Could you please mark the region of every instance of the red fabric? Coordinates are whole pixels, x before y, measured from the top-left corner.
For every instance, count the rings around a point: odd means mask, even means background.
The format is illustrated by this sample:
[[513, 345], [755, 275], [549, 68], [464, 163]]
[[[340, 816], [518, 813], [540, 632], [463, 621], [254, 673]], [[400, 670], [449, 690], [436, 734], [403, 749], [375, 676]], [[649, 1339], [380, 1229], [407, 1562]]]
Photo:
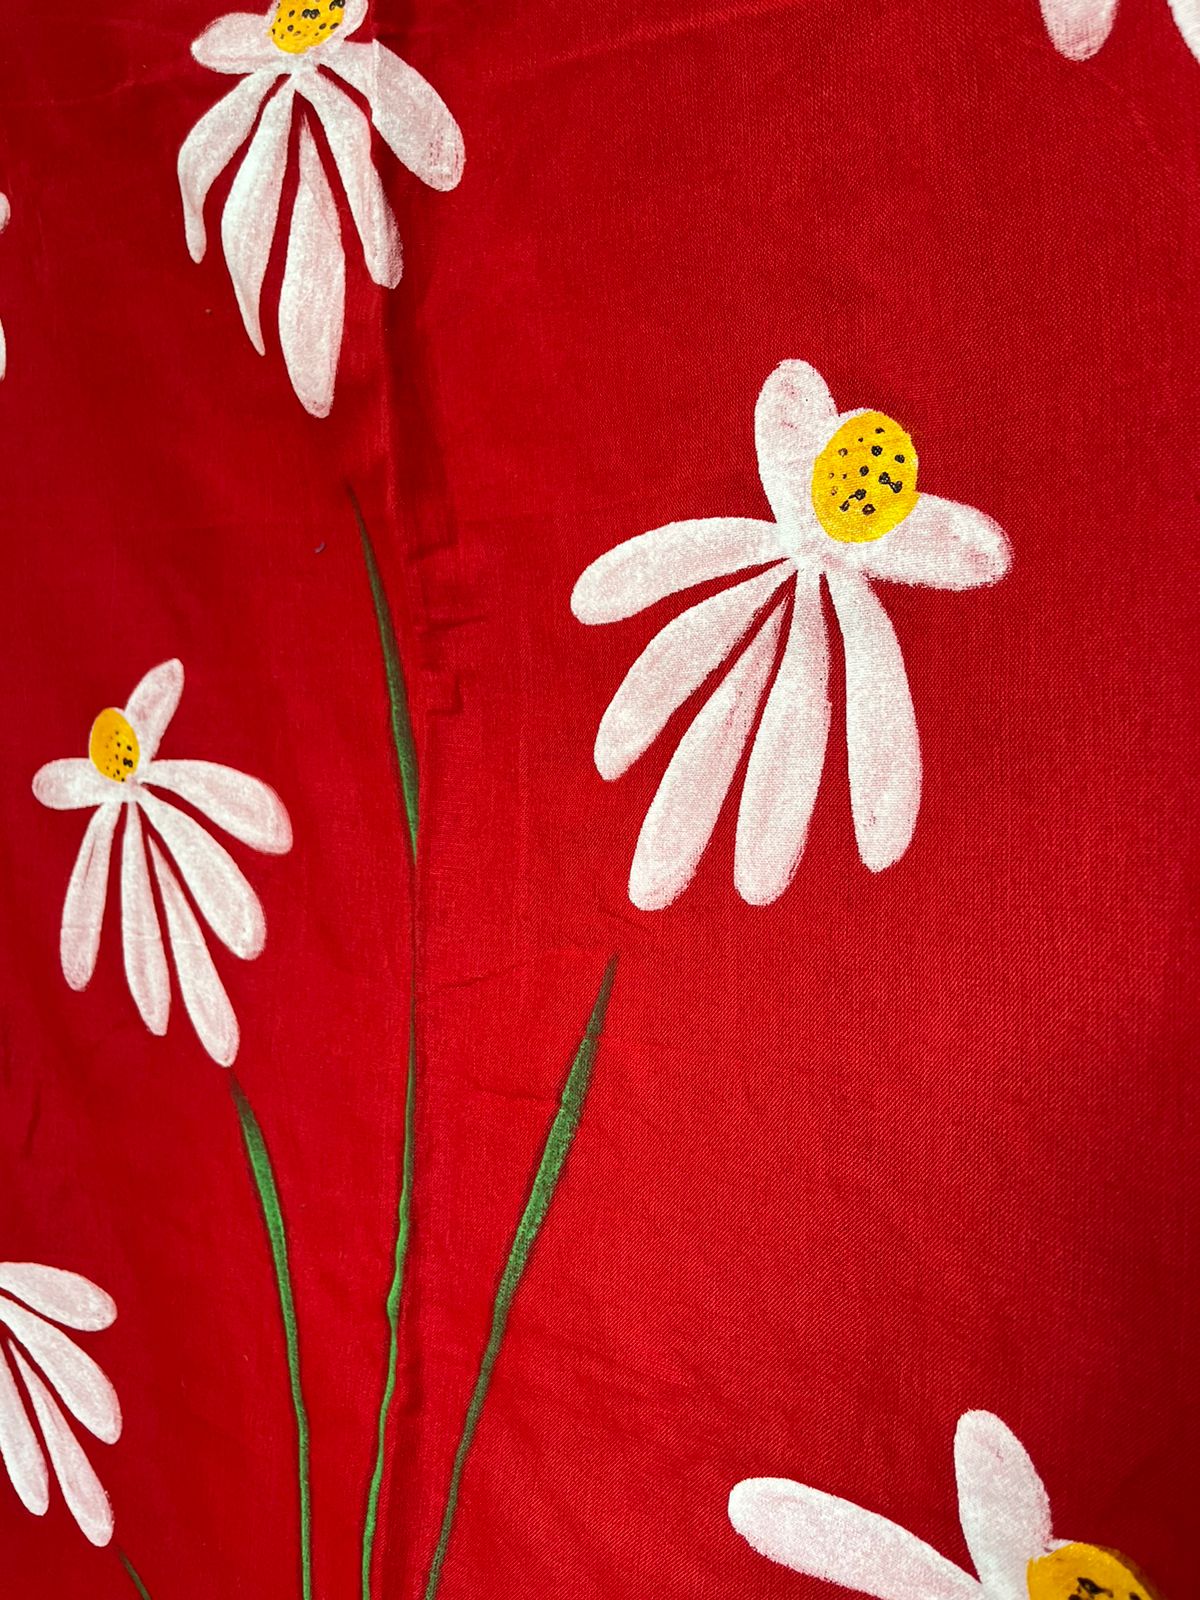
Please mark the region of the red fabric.
[[[237, 1070], [268, 1137], [287, 1220], [312, 1437], [315, 1593], [354, 1597], [382, 1368], [403, 1121], [410, 883], [377, 633], [345, 484], [361, 497], [395, 608], [421, 758], [416, 1188], [401, 1378], [379, 1537], [379, 1593], [419, 1595], [512, 1229], [607, 958], [621, 960], [581, 1131], [519, 1294], [460, 1497], [442, 1597], [817, 1597], [835, 1592], [760, 1559], [728, 1526], [724, 1501], [739, 1477], [789, 1475], [888, 1514], [961, 1561], [949, 1443], [962, 1410], [995, 1409], [1026, 1442], [1049, 1488], [1060, 1533], [1128, 1551], [1172, 1597], [1194, 1580], [1196, 1208], [1194, 821], [1200, 70], [1157, 0], [1126, 0], [1104, 53], [1084, 66], [1054, 53], [1034, 1], [750, 4], [374, 4], [365, 25], [435, 82], [465, 132], [466, 175], [440, 196], [384, 165], [406, 244], [406, 278], [393, 294], [369, 287], [352, 246], [347, 341], [333, 416], [316, 422], [294, 402], [277, 352], [249, 349], [218, 252], [196, 267], [185, 252], [173, 163], [184, 135], [223, 87], [187, 51], [220, 7], [66, 4], [9, 19], [0, 100], [12, 225], [0, 240], [0, 309], [9, 337], [2, 506], [8, 610], [1, 1256], [71, 1267], [114, 1295], [119, 1320], [88, 1344], [121, 1393], [125, 1435], [96, 1458], [127, 1550], [155, 1600], [298, 1594], [293, 1427], [275, 1287], [227, 1083], [180, 1018], [153, 1039], [125, 991], [111, 903], [96, 978], [74, 995], [57, 967], [58, 925], [80, 819], [37, 806], [28, 782], [44, 760], [85, 751], [89, 722], [158, 662], [179, 655], [188, 681], [164, 754], [214, 758], [272, 783], [292, 814], [294, 851], [252, 865], [270, 933], [258, 962], [221, 966], [243, 1028]], [[976, 594], [889, 591], [917, 707], [927, 781], [912, 849], [878, 877], [860, 866], [850, 824], [840, 699], [807, 853], [786, 896], [757, 910], [734, 895], [728, 815], [685, 896], [654, 915], [629, 905], [628, 862], [666, 750], [609, 786], [590, 763], [596, 721], [653, 622], [584, 630], [567, 604], [577, 573], [620, 540], [682, 516], [765, 515], [751, 424], [761, 382], [784, 357], [812, 361], [843, 406], [879, 405], [913, 432], [927, 486], [987, 510], [1013, 542], [1011, 576]], [[39, 1522], [0, 1484], [6, 1592], [126, 1600], [130, 1579], [78, 1535], [59, 1499]]]

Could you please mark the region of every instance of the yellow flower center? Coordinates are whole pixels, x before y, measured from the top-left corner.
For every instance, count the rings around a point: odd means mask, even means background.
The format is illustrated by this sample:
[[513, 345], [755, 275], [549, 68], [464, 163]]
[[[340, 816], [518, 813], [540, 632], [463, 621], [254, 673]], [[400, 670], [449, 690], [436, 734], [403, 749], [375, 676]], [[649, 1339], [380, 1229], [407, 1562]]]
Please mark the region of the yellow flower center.
[[89, 741], [89, 757], [102, 776], [123, 784], [136, 771], [140, 757], [139, 743], [135, 731], [121, 711], [108, 707], [98, 715], [92, 726]]
[[346, 0], [281, 0], [270, 30], [271, 37], [278, 48], [286, 53], [301, 54], [332, 37], [341, 24]]
[[1154, 1593], [1144, 1579], [1126, 1559], [1115, 1552], [1087, 1544], [1072, 1543], [1030, 1562], [1026, 1573], [1030, 1600], [1154, 1600]]
[[897, 422], [879, 411], [866, 411], [844, 421], [815, 460], [812, 483], [812, 502], [818, 521], [829, 536], [839, 542], [865, 542], [877, 539], [894, 529], [917, 504], [917, 458], [911, 437]]

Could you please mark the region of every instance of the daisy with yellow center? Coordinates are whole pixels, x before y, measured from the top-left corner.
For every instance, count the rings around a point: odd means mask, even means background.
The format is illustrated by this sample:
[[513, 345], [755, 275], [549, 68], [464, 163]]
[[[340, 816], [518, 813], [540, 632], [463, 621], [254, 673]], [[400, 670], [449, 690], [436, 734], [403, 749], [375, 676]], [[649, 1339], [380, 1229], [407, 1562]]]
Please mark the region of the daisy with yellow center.
[[751, 904], [768, 904], [785, 890], [801, 857], [824, 763], [830, 718], [829, 653], [821, 585], [828, 591], [844, 644], [851, 807], [860, 859], [875, 872], [897, 861], [912, 840], [921, 789], [921, 764], [915, 717], [899, 642], [871, 584], [888, 581], [959, 590], [996, 582], [1011, 561], [1005, 535], [990, 517], [919, 489], [917, 448], [904, 426], [876, 409], [839, 414], [821, 374], [804, 361], [786, 361], [767, 378], [755, 410], [759, 471], [774, 521], [724, 516], [672, 523], [627, 541], [592, 563], [575, 584], [571, 609], [586, 624], [625, 619], [680, 591], [753, 568], [752, 575], [694, 605], [666, 625], [635, 661], [602, 718], [595, 744], [596, 768], [609, 780], [625, 772], [697, 691], [709, 691], [668, 765], [639, 835], [628, 887], [633, 903], [646, 910], [666, 906], [691, 882], [749, 742], [750, 750], [738, 811], [733, 875], [739, 892]]
[[735, 1528], [760, 1554], [791, 1569], [884, 1600], [1156, 1600], [1155, 1593], [1131, 1561], [1104, 1546], [1059, 1541], [1052, 1536], [1049, 1498], [1030, 1458], [1015, 1435], [995, 1415], [977, 1410], [961, 1417], [955, 1437], [955, 1460], [961, 1529], [978, 1577], [974, 1578], [904, 1528], [850, 1502], [785, 1479], [751, 1479], [737, 1484], [729, 1498], [729, 1516]]
[[[72, 871], [64, 905], [60, 942], [61, 967], [71, 988], [83, 990], [95, 970], [107, 897], [111, 858], [118, 825], [124, 821], [120, 864], [121, 930], [126, 979], [138, 1010], [152, 1034], [166, 1034], [172, 995], [165, 948], [170, 946], [183, 1003], [206, 1051], [221, 1065], [231, 1065], [239, 1045], [238, 1025], [193, 905], [225, 946], [242, 959], [256, 958], [266, 942], [265, 918], [259, 899], [232, 856], [195, 818], [163, 798], [160, 791], [174, 795], [248, 847], [268, 853], [285, 853], [292, 845], [291, 823], [279, 797], [266, 784], [234, 769], [205, 760], [159, 760], [157, 750], [182, 694], [183, 668], [171, 660], [147, 673], [123, 707], [102, 709], [92, 723], [87, 758], [66, 758], [43, 765], [33, 780], [33, 793], [46, 806], [60, 810], [94, 808]], [[166, 943], [151, 885], [152, 872], [166, 924]]]
[[[349, 41], [366, 15], [366, 0], [282, 0], [265, 14], [233, 13], [216, 20], [191, 46], [197, 61], [213, 70], [243, 79], [196, 124], [180, 151], [178, 168], [189, 251], [197, 262], [206, 253], [205, 202], [214, 180], [247, 145], [222, 213], [221, 232], [225, 255], [247, 333], [261, 355], [265, 350], [260, 308], [261, 292], [278, 220], [294, 115], [299, 117], [298, 185], [291, 212], [278, 315], [280, 342], [295, 393], [312, 415], [325, 416], [332, 404], [344, 319], [345, 263], [338, 209], [313, 132], [318, 122], [341, 182], [372, 281], [391, 289], [401, 277], [402, 257], [398, 228], [372, 157], [372, 123], [400, 162], [432, 188], [449, 191], [460, 179], [464, 157], [461, 133], [446, 106], [421, 74], [380, 44]], [[338, 83], [339, 79], [367, 102], [370, 117]]]

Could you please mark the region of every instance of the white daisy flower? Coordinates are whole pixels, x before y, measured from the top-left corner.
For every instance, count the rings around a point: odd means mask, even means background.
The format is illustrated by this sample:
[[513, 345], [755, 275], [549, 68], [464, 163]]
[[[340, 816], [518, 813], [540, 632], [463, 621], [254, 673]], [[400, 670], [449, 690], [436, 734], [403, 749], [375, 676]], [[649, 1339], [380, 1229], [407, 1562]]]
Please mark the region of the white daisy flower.
[[117, 1314], [113, 1300], [88, 1279], [71, 1272], [31, 1263], [0, 1263], [0, 1456], [21, 1502], [35, 1515], [45, 1515], [49, 1504], [48, 1458], [72, 1515], [87, 1538], [97, 1546], [107, 1545], [113, 1533], [111, 1504], [67, 1419], [63, 1408], [98, 1439], [111, 1444], [119, 1438], [123, 1421], [116, 1392], [99, 1366], [61, 1328], [92, 1332], [109, 1327]]
[[800, 859], [824, 763], [831, 709], [828, 694], [829, 651], [820, 589], [824, 578], [844, 642], [851, 807], [861, 860], [875, 872], [897, 861], [910, 843], [920, 799], [921, 765], [916, 723], [900, 646], [870, 580], [965, 589], [999, 580], [1011, 564], [1006, 537], [992, 520], [975, 509], [917, 491], [917, 456], [909, 434], [881, 411], [838, 412], [822, 377], [804, 361], [786, 361], [769, 376], [756, 405], [755, 424], [760, 475], [775, 521], [724, 517], [672, 523], [626, 542], [596, 560], [577, 581], [570, 604], [581, 622], [604, 623], [626, 618], [681, 590], [751, 568], [764, 569], [682, 612], [656, 636], [631, 668], [603, 716], [595, 743], [595, 765], [607, 780], [619, 776], [644, 752], [679, 708], [740, 651], [685, 733], [661, 781], [638, 838], [628, 887], [632, 902], [645, 910], [666, 906], [689, 884], [710, 837], [773, 678], [752, 744], [738, 814], [734, 869], [737, 890], [750, 904], [769, 904], [785, 890]]
[[[246, 330], [259, 354], [265, 353], [259, 298], [277, 224], [295, 106], [303, 102], [299, 133], [299, 185], [293, 205], [279, 306], [280, 342], [295, 393], [312, 415], [329, 414], [343, 329], [345, 266], [338, 211], [312, 131], [315, 116], [340, 177], [372, 280], [393, 288], [402, 274], [402, 254], [397, 225], [372, 158], [371, 123], [401, 162], [432, 188], [448, 191], [458, 183], [465, 159], [461, 134], [447, 107], [421, 74], [379, 43], [347, 42], [366, 16], [366, 0], [282, 0], [264, 15], [235, 12], [218, 19], [192, 45], [197, 61], [219, 73], [245, 76], [196, 125], [181, 148], [178, 165], [188, 247], [196, 262], [206, 253], [204, 206], [211, 185], [250, 137], [224, 208], [221, 229], [225, 255]], [[331, 74], [367, 101], [369, 117]]]
[[150, 875], [152, 864], [183, 1003], [205, 1049], [220, 1065], [231, 1065], [239, 1045], [238, 1023], [212, 959], [192, 902], [224, 945], [244, 960], [258, 956], [266, 943], [265, 917], [259, 899], [231, 855], [198, 821], [154, 792], [162, 790], [177, 796], [242, 843], [274, 855], [289, 851], [293, 837], [287, 812], [276, 793], [259, 779], [206, 760], [157, 760], [158, 747], [177, 707], [183, 685], [183, 665], [176, 659], [154, 668], [137, 685], [123, 710], [108, 707], [97, 715], [90, 733], [88, 758], [61, 758], [42, 767], [33, 778], [33, 793], [46, 806], [60, 810], [95, 808], [78, 853], [64, 903], [60, 943], [62, 970], [72, 989], [83, 990], [95, 969], [108, 888], [110, 859], [118, 823], [125, 818], [120, 867], [122, 945], [128, 986], [145, 1024], [156, 1036], [166, 1033], [171, 995], [166, 956]]
[[961, 1529], [978, 1577], [974, 1578], [907, 1530], [852, 1503], [785, 1479], [752, 1479], [736, 1484], [729, 1499], [729, 1516], [736, 1530], [762, 1555], [789, 1568], [883, 1600], [1153, 1600], [1154, 1592], [1132, 1564], [1111, 1549], [1053, 1538], [1047, 1493], [1024, 1447], [998, 1417], [979, 1410], [961, 1417], [954, 1442]]
[[[1044, 20], [1053, 43], [1062, 54], [1074, 60], [1084, 60], [1095, 54], [1108, 38], [1115, 20], [1117, 0], [1040, 0]], [[1167, 0], [1179, 31], [1192, 54], [1200, 60], [1200, 0]]]

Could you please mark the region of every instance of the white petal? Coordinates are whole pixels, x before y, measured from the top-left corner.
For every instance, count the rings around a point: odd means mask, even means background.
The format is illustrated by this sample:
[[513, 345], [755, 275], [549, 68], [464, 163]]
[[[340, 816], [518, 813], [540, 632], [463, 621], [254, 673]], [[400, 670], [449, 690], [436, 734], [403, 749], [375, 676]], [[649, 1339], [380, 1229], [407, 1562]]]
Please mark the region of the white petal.
[[93, 1545], [104, 1546], [112, 1539], [113, 1517], [109, 1499], [56, 1403], [41, 1381], [18, 1351], [14, 1349], [13, 1356], [32, 1401], [51, 1461], [67, 1504], [81, 1530]]
[[66, 892], [60, 936], [60, 958], [65, 979], [74, 990], [83, 990], [93, 974], [98, 953], [105, 905], [113, 835], [122, 807], [118, 802], [99, 807], [90, 820], [79, 849]]
[[1200, 60], [1200, 0], [1168, 0], [1173, 16], [1183, 38], [1193, 56]]
[[0, 1289], [22, 1300], [35, 1311], [65, 1325], [79, 1330], [94, 1331], [106, 1328], [115, 1320], [117, 1309], [112, 1298], [91, 1281], [79, 1274], [38, 1264], [0, 1262]]
[[266, 936], [265, 917], [258, 897], [229, 853], [194, 819], [143, 790], [138, 798], [148, 819], [167, 845], [202, 915], [225, 945], [242, 959], [252, 959], [262, 952]]
[[738, 815], [735, 855], [735, 885], [749, 904], [768, 904], [784, 892], [801, 857], [823, 769], [831, 711], [828, 689], [829, 652], [826, 627], [821, 605], [819, 574], [798, 575], [789, 639], [752, 748]]
[[297, 79], [298, 91], [309, 100], [320, 118], [334, 158], [363, 247], [365, 261], [372, 280], [385, 287], [394, 287], [402, 274], [402, 251], [397, 225], [372, 159], [370, 123], [358, 106], [329, 80], [314, 74]]
[[413, 173], [436, 190], [452, 190], [461, 178], [465, 155], [462, 135], [451, 113], [434, 89], [414, 68], [376, 41], [369, 44], [346, 44], [330, 68], [363, 94], [369, 103], [372, 121], [397, 158]]
[[180, 660], [173, 659], [159, 665], [146, 674], [129, 697], [124, 714], [135, 730], [139, 745], [139, 764], [144, 765], [153, 760], [163, 736], [177, 708], [184, 684], [184, 673]]
[[0, 1454], [18, 1496], [27, 1509], [36, 1516], [44, 1515], [49, 1505], [48, 1476], [45, 1459], [13, 1377], [4, 1350], [0, 1346]]
[[97, 1437], [108, 1443], [116, 1442], [121, 1430], [121, 1412], [115, 1390], [99, 1365], [59, 1328], [0, 1294], [0, 1319], [34, 1359], [75, 1417]]
[[150, 850], [165, 910], [170, 941], [185, 1007], [204, 1048], [218, 1064], [229, 1067], [236, 1056], [239, 1043], [238, 1024], [227, 995], [214, 966], [201, 929], [176, 879], [162, 853], [151, 838]]
[[304, 407], [314, 416], [325, 417], [331, 409], [343, 331], [345, 288], [345, 259], [336, 206], [307, 124], [301, 130], [299, 184], [291, 219], [286, 260], [279, 305], [279, 326], [281, 345], [293, 388]]
[[143, 834], [138, 807], [129, 806], [123, 842], [121, 872], [121, 903], [123, 956], [128, 985], [139, 1012], [151, 1033], [160, 1036], [166, 1034], [170, 1004], [170, 984], [160, 928], [150, 886]]
[[830, 572], [827, 579], [845, 646], [849, 776], [855, 832], [862, 861], [875, 872], [896, 862], [908, 847], [915, 825], [921, 790], [921, 762], [915, 715], [900, 647], [890, 621], [866, 580], [855, 574]]
[[1000, 1419], [985, 1411], [967, 1412], [959, 1421], [955, 1441], [955, 1460], [961, 1524], [966, 1542], [988, 1600], [1028, 1600], [1027, 1571], [1029, 1562], [1048, 1552], [1052, 1544], [1050, 1508], [1047, 1493], [1025, 1448]]
[[787, 1480], [763, 1478], [743, 1481], [735, 1486], [729, 1498], [729, 1515], [734, 1527], [760, 1554], [788, 1568], [885, 1600], [982, 1600], [978, 1584], [928, 1545], [894, 1523], [849, 1502]]
[[234, 837], [259, 851], [275, 854], [286, 853], [292, 846], [292, 831], [288, 814], [276, 792], [260, 780], [221, 764], [195, 760], [156, 761], [151, 769], [140, 773], [141, 782], [170, 791], [189, 803]]
[[660, 631], [634, 663], [602, 718], [595, 743], [595, 763], [602, 776], [609, 780], [619, 776], [648, 748], [671, 716], [725, 659], [748, 630], [756, 615], [794, 570], [789, 563], [780, 563], [765, 573], [714, 596], [683, 613]]
[[570, 607], [579, 621], [590, 624], [620, 621], [683, 589], [751, 567], [779, 560], [784, 553], [775, 523], [743, 518], [716, 518], [672, 523], [625, 541], [595, 560], [576, 581]]
[[212, 107], [195, 125], [181, 148], [178, 160], [178, 176], [184, 212], [186, 240], [191, 257], [198, 262], [204, 257], [207, 241], [203, 212], [209, 189], [249, 135], [260, 106], [277, 75], [273, 70], [264, 69], [246, 78]]
[[293, 105], [293, 91], [291, 79], [268, 102], [230, 190], [222, 216], [221, 233], [227, 263], [247, 333], [259, 354], [265, 353], [260, 314], [261, 290], [274, 235], [287, 156], [289, 128]]
[[721, 685], [696, 716], [668, 766], [646, 816], [635, 851], [629, 886], [630, 900], [643, 910], [661, 909], [675, 899], [690, 882], [710, 838], [740, 758], [774, 659], [781, 625], [782, 606], [769, 616]]
[[837, 426], [838, 414], [829, 389], [816, 369], [804, 361], [788, 360], [777, 366], [762, 388], [755, 410], [755, 433], [760, 475], [765, 493], [778, 521], [789, 526], [812, 523], [811, 485], [814, 460]]
[[192, 43], [191, 50], [195, 59], [209, 69], [226, 74], [241, 74], [273, 66], [275, 77], [283, 70], [281, 54], [269, 36], [267, 24], [261, 14], [234, 12], [217, 19]]
[[896, 529], [866, 547], [862, 571], [875, 578], [952, 590], [961, 590], [993, 583], [1005, 576], [1011, 564], [1011, 551], [1003, 530], [990, 518], [973, 508], [923, 493], [912, 511]]
[[357, 30], [365, 18], [368, 7], [367, 0], [347, 0], [342, 25], [338, 32], [337, 38], [333, 43], [340, 46], [341, 41]]
[[42, 804], [53, 809], [65, 810], [87, 808], [103, 804], [115, 798], [115, 787], [112, 781], [105, 778], [88, 758], [63, 758], [46, 764], [38, 770], [33, 779], [33, 793]]
[[3, 325], [4, 324], [0, 323], [0, 381], [5, 377], [7, 368], [7, 343]]
[[1083, 60], [1093, 55], [1107, 39], [1112, 27], [1118, 0], [1041, 0], [1042, 10], [1047, 29], [1056, 48], [1064, 55], [1075, 60]]

